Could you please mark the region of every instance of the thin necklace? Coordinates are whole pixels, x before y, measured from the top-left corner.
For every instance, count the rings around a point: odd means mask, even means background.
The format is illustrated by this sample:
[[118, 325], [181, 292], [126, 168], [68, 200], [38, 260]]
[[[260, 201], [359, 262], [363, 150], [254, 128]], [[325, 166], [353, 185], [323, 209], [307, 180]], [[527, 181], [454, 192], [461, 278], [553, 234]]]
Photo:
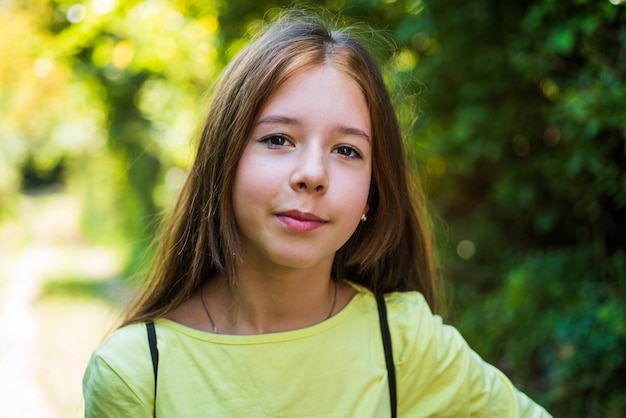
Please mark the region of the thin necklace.
[[[200, 291], [200, 296], [203, 308], [211, 324], [213, 333], [217, 334], [218, 330], [209, 312], [206, 302], [204, 298], [204, 291]], [[338, 291], [338, 287], [337, 282], [334, 282], [334, 291], [333, 302], [329, 313], [325, 320], [329, 319], [332, 315], [336, 306]]]
[[203, 288], [200, 293], [201, 301], [205, 312], [211, 324], [213, 333], [217, 334], [218, 332], [217, 328], [210, 314], [206, 303], [204, 297], [204, 293]]

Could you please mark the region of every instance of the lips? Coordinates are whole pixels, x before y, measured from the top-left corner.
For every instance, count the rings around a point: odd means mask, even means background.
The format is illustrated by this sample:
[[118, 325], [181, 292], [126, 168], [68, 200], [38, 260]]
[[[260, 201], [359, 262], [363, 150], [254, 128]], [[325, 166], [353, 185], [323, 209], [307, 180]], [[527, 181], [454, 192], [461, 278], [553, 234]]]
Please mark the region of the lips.
[[278, 219], [280, 221], [290, 229], [299, 232], [306, 232], [314, 230], [329, 222], [313, 214], [302, 212], [295, 210], [289, 210], [291, 211], [280, 212], [275, 215]]

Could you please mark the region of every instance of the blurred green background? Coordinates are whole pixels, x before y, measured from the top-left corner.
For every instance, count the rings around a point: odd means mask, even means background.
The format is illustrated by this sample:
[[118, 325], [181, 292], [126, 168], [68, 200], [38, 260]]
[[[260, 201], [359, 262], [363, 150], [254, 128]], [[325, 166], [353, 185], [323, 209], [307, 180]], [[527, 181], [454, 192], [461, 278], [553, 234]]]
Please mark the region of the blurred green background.
[[[626, 417], [626, 4], [620, 0], [472, 0], [329, 0], [313, 2], [384, 31], [396, 44], [395, 51], [379, 47], [385, 74], [396, 101], [414, 168], [426, 190], [435, 216], [442, 274], [447, 285], [447, 321], [455, 325], [479, 354], [502, 369], [519, 387], [560, 417]], [[223, 67], [262, 22], [278, 13], [289, 1], [216, 0], [212, 1], [119, 0], [65, 1], [7, 0], [0, 2], [0, 367], [0, 393], [12, 416], [80, 416], [80, 378], [90, 352], [115, 321], [129, 291], [149, 257], [148, 247], [161, 211], [171, 204], [194, 154], [193, 138], [206, 106], [206, 95]]]

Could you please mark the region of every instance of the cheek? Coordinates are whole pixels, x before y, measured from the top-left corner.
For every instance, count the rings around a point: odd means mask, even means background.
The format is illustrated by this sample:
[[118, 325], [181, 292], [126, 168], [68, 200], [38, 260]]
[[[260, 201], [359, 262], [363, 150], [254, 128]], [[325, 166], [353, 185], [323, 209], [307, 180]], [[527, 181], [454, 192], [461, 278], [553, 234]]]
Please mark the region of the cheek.
[[249, 154], [248, 152], [244, 151], [237, 165], [235, 172], [233, 187], [233, 192], [234, 198], [242, 198], [259, 187], [263, 177], [263, 173], [259, 172], [261, 168]]
[[356, 195], [355, 198], [358, 202], [358, 208], [354, 209], [360, 211], [364, 210], [367, 205], [367, 202], [369, 197], [370, 181], [364, 181], [358, 185], [358, 192], [354, 194]]
[[251, 193], [254, 193], [255, 187], [251, 182], [255, 181], [255, 176], [253, 176], [250, 169], [250, 165], [244, 154], [241, 158], [236, 169], [234, 178], [232, 194], [232, 201], [235, 219], [239, 224], [239, 220], [241, 209], [248, 206], [248, 201], [255, 196], [250, 196]]
[[366, 206], [369, 199], [369, 195], [371, 186], [373, 181], [372, 176], [372, 172], [371, 161], [370, 161], [367, 169], [363, 174], [359, 176], [359, 181], [357, 182], [359, 189], [359, 193], [362, 198], [363, 205]]
[[360, 217], [361, 214], [367, 211], [371, 179], [369, 173], [356, 176], [348, 176], [341, 179], [340, 184], [343, 184], [338, 189], [339, 193], [341, 193], [346, 201], [345, 203], [347, 211], [353, 216]]
[[259, 208], [271, 198], [275, 185], [274, 179], [276, 174], [273, 166], [258, 160], [244, 152], [238, 164], [234, 177], [232, 197], [232, 202], [236, 220], [242, 216], [251, 216], [255, 208]]

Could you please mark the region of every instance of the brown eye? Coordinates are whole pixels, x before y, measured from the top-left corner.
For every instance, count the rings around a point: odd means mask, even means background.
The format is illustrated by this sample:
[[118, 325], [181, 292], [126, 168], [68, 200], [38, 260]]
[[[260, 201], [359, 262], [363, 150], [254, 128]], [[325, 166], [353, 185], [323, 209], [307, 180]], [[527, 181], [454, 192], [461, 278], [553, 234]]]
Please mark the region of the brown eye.
[[290, 142], [288, 138], [283, 135], [274, 134], [263, 138], [262, 141], [269, 145], [267, 146], [274, 147], [282, 147], [290, 145]]
[[340, 155], [347, 158], [362, 158], [361, 154], [360, 154], [356, 148], [347, 145], [343, 145], [336, 148], [335, 152]]

